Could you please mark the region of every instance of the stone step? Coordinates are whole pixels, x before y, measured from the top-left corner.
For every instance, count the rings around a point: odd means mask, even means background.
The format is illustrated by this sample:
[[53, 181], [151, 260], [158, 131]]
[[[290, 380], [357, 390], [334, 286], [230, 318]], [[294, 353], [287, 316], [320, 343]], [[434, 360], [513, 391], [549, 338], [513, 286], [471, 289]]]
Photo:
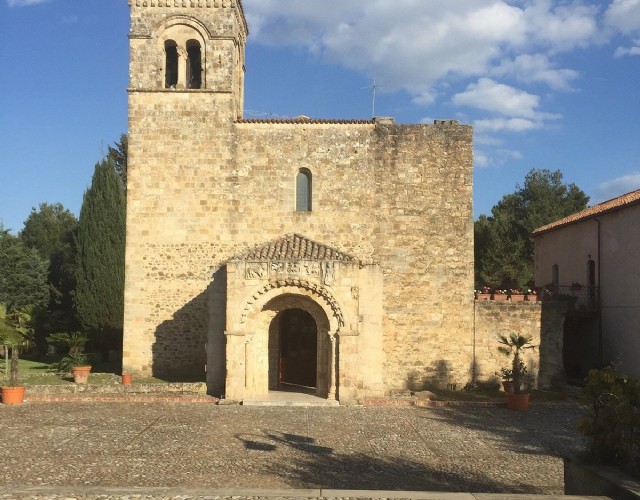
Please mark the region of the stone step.
[[339, 406], [339, 402], [335, 400], [323, 400], [319, 398], [317, 401], [305, 400], [270, 400], [266, 399], [262, 400], [243, 400], [242, 405], [245, 406], [258, 406], [281, 407], [335, 407]]

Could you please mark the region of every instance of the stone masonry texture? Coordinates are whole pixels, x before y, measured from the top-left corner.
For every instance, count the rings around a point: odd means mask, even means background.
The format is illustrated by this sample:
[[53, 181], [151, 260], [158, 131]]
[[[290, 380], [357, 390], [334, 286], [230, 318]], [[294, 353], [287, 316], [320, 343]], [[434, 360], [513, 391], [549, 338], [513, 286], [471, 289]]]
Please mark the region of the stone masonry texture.
[[[472, 175], [472, 128], [454, 121], [437, 121], [431, 125], [400, 125], [387, 118], [368, 121], [313, 120], [306, 117], [278, 120], [248, 120], [243, 118], [244, 48], [248, 31], [241, 4], [238, 0], [129, 0], [131, 8], [126, 272], [123, 367], [133, 373], [187, 381], [207, 381], [210, 394], [240, 399], [266, 392], [276, 380], [278, 323], [286, 308], [302, 308], [313, 316], [318, 328], [316, 394], [345, 401], [433, 384], [462, 387], [473, 378], [474, 347]], [[202, 85], [200, 89], [165, 88], [165, 44], [177, 44], [180, 72], [192, 64], [184, 47], [200, 46], [202, 61]], [[250, 249], [270, 245], [291, 235], [331, 252], [306, 259], [249, 259]], [[296, 177], [302, 169], [311, 175], [311, 211], [296, 211]], [[326, 255], [349, 255], [349, 262], [336, 261]]]

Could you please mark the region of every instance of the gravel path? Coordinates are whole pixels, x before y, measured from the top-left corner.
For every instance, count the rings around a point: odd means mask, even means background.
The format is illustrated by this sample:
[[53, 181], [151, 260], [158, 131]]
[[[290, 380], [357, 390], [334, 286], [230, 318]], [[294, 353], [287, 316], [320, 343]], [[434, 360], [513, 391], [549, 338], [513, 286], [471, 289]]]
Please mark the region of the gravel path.
[[562, 454], [580, 452], [584, 443], [575, 430], [578, 408], [538, 406], [520, 414], [500, 408], [457, 407], [453, 408], [311, 408], [255, 407], [148, 403], [77, 403], [31, 404], [15, 407], [0, 406], [0, 498], [12, 498], [9, 493], [21, 487], [64, 487], [69, 498], [68, 487], [263, 488], [316, 488], [548, 494], [559, 495], [563, 490]]

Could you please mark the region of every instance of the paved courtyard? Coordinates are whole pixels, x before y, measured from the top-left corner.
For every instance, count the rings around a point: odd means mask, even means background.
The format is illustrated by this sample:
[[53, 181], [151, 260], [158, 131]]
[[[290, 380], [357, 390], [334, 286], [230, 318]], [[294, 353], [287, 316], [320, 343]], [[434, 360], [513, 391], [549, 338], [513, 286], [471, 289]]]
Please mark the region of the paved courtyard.
[[312, 408], [256, 407], [147, 403], [71, 403], [41, 404], [33, 403], [18, 407], [0, 406], [0, 494], [22, 486], [233, 488], [317, 488], [556, 494], [563, 494], [562, 454], [579, 452], [584, 444], [575, 429], [579, 409], [563, 407], [535, 407], [521, 414], [501, 408], [464, 407], [446, 408]]

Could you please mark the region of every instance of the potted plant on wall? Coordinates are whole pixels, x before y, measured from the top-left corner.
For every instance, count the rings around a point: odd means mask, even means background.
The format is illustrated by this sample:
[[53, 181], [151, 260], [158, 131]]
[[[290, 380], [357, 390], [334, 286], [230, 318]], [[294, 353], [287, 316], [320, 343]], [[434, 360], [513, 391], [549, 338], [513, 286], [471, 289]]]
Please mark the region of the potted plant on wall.
[[500, 344], [498, 351], [507, 356], [512, 357], [512, 368], [511, 368], [514, 386], [513, 394], [507, 393], [507, 405], [510, 410], [527, 410], [529, 402], [529, 393], [522, 391], [523, 378], [526, 373], [526, 368], [521, 358], [522, 353], [526, 350], [531, 349], [535, 349], [536, 346], [532, 345], [532, 337], [526, 337], [512, 332], [507, 335], [498, 334], [498, 341]]
[[513, 372], [511, 368], [505, 367], [501, 367], [500, 372], [496, 372], [496, 375], [501, 377], [503, 389], [506, 394], [509, 394], [514, 392]]
[[53, 334], [46, 339], [49, 343], [66, 348], [68, 352], [61, 360], [59, 364], [60, 371], [71, 372], [74, 378], [74, 382], [78, 384], [83, 384], [87, 383], [91, 368], [87, 355], [85, 352], [85, 347], [88, 341], [88, 336], [82, 332], [64, 332]]
[[25, 307], [13, 311], [8, 315], [0, 317], [0, 344], [5, 346], [11, 350], [10, 371], [8, 385], [2, 386], [2, 402], [5, 404], [21, 404], [24, 400], [25, 390], [25, 386], [19, 385], [18, 375], [19, 367], [19, 353], [29, 349], [33, 346], [33, 329], [30, 325], [32, 311], [30, 307]]

